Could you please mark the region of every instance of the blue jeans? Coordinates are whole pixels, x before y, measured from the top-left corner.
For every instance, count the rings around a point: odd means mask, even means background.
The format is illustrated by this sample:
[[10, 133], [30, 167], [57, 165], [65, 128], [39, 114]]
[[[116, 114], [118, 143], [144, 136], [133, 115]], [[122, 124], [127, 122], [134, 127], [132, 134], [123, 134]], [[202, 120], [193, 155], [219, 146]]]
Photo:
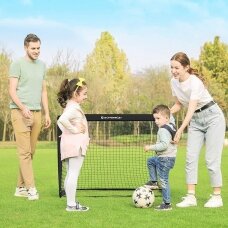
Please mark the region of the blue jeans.
[[170, 191], [169, 180], [169, 174], [170, 170], [174, 167], [176, 157], [159, 157], [156, 156], [148, 158], [147, 163], [148, 171], [149, 169], [150, 180], [154, 181], [158, 181], [158, 177], [161, 183], [162, 192], [163, 200], [164, 203], [170, 203], [171, 201]]

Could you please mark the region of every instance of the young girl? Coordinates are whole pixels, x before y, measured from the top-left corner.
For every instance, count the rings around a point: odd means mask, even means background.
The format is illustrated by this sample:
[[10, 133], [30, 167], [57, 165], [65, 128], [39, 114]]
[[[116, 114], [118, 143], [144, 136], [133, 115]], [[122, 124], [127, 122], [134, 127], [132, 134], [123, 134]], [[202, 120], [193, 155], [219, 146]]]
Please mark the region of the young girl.
[[61, 85], [58, 94], [58, 102], [64, 109], [63, 113], [58, 120], [57, 123], [62, 132], [60, 145], [61, 153], [61, 160], [66, 160], [67, 173], [64, 184], [67, 200], [67, 204], [66, 211], [86, 211], [90, 209], [85, 206], [80, 205], [76, 200], [76, 196], [77, 182], [78, 178], [84, 159], [89, 142], [88, 127], [86, 118], [80, 106], [81, 103], [87, 99], [87, 89], [86, 84], [84, 79], [81, 78], [77, 79], [73, 79], [69, 82], [66, 78]]
[[182, 124], [178, 130], [174, 138], [174, 142], [178, 144], [182, 133], [188, 125], [188, 136], [186, 162], [186, 169], [187, 195], [182, 199], [184, 200], [176, 205], [178, 207], [188, 207], [197, 205], [197, 201], [195, 195], [195, 186], [197, 185], [198, 169], [198, 163], [200, 151], [204, 141], [206, 145], [206, 152], [205, 156], [207, 168], [210, 176], [211, 185], [213, 189], [213, 193], [208, 201], [204, 205], [204, 207], [214, 208], [223, 206], [223, 203], [221, 195], [222, 179], [221, 168], [221, 160], [225, 130], [225, 119], [220, 107], [216, 104], [203, 83], [203, 81], [196, 71], [190, 67], [190, 61], [185, 53], [179, 52], [174, 55], [171, 59], [171, 72], [173, 76], [171, 80], [171, 89], [176, 101], [174, 105], [171, 109], [171, 113], [174, 113], [180, 110], [182, 106], [188, 107], [187, 112]]

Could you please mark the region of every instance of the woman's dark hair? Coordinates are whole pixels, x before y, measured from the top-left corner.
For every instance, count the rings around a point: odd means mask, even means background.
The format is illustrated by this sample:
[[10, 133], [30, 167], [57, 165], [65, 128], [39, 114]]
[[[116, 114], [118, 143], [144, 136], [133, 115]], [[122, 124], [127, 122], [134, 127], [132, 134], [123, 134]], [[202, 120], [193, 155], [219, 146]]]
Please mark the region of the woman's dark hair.
[[191, 68], [190, 63], [190, 61], [188, 57], [185, 53], [181, 52], [177, 52], [179, 53], [174, 54], [170, 60], [172, 61], [173, 60], [177, 61], [184, 67], [190, 66], [189, 67], [188, 72], [189, 74], [193, 74], [195, 75], [203, 81], [204, 84], [205, 82], [205, 80], [203, 76], [204, 75], [200, 75], [197, 69]]
[[31, 42], [38, 42], [38, 40], [41, 44], [41, 41], [39, 37], [37, 35], [33, 34], [29, 34], [25, 37], [24, 42], [24, 46], [28, 47], [30, 41]]
[[[80, 92], [86, 84], [84, 80], [77, 78], [76, 78], [69, 81], [68, 79], [63, 80], [63, 82], [61, 83], [59, 91], [57, 95], [57, 100], [61, 107], [65, 108], [67, 103], [67, 100], [71, 99], [73, 95], [73, 92], [77, 91], [76, 92], [78, 95]], [[81, 85], [77, 85], [80, 83], [81, 81]]]

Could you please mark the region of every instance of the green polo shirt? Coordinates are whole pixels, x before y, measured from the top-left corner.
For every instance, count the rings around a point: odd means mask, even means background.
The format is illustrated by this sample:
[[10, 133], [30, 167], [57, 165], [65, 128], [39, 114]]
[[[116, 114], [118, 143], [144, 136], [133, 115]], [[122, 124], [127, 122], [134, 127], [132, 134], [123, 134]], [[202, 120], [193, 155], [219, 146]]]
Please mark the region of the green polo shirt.
[[[17, 95], [21, 102], [25, 105], [31, 110], [40, 110], [41, 108], [41, 102], [42, 84], [45, 77], [46, 68], [44, 63], [40, 60], [30, 61], [23, 57], [16, 61], [11, 64], [9, 73], [9, 77], [19, 78], [18, 79], [18, 83], [16, 91]], [[11, 109], [16, 108], [18, 108], [16, 104], [12, 101], [10, 103], [10, 107]]]

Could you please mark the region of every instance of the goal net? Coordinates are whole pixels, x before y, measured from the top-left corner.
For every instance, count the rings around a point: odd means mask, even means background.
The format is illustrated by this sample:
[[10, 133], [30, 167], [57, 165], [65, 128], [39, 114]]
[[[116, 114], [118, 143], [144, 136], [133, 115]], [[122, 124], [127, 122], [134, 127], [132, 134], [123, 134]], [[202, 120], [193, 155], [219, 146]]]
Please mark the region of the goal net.
[[[145, 144], [151, 144], [154, 140], [156, 128], [152, 114], [87, 114], [86, 116], [88, 121], [90, 140], [90, 144], [79, 176], [77, 189], [87, 189], [118, 190], [133, 189], [144, 184], [149, 178], [147, 167], [147, 158], [153, 154], [151, 153], [145, 153], [143, 149]], [[61, 150], [60, 149], [61, 131], [57, 126], [58, 158], [58, 169], [59, 197], [65, 195], [64, 186], [64, 181], [66, 174], [66, 169], [65, 162], [60, 159]]]

